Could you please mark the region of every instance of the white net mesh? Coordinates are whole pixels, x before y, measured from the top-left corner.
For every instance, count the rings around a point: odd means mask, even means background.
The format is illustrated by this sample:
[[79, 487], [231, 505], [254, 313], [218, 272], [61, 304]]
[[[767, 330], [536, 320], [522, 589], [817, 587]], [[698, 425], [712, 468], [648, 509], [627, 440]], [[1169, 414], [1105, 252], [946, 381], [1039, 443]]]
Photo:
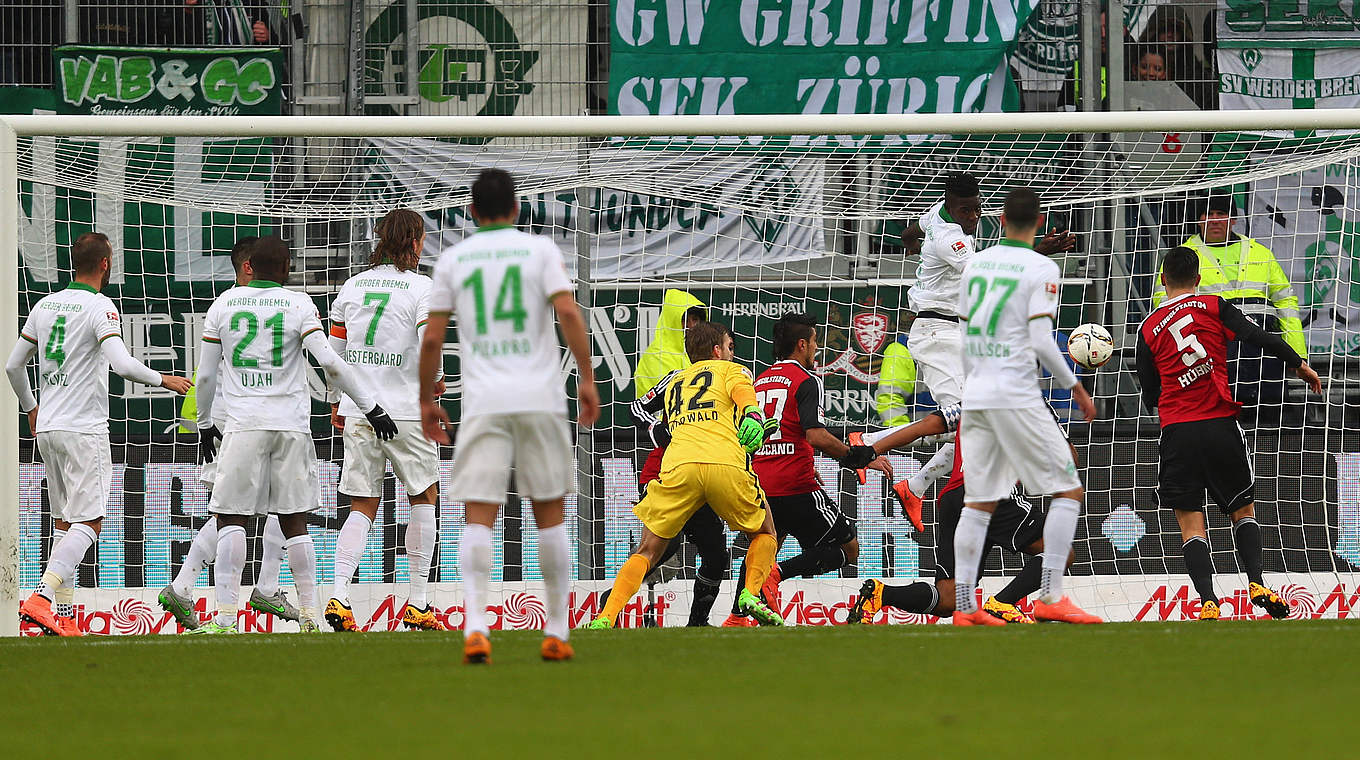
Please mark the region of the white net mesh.
[[[898, 241], [901, 226], [940, 199], [943, 173], [972, 170], [981, 180], [984, 214], [992, 214], [1007, 188], [1026, 184], [1042, 191], [1052, 226], [1071, 228], [1078, 248], [1057, 258], [1064, 275], [1061, 332], [1087, 321], [1108, 326], [1120, 350], [1109, 366], [1083, 374], [1102, 412], [1096, 424], [1068, 423], [1088, 492], [1071, 583], [1081, 602], [1112, 619], [1182, 618], [1195, 613], [1174, 518], [1155, 506], [1157, 425], [1140, 407], [1132, 367], [1133, 332], [1149, 309], [1161, 255], [1197, 231], [1199, 200], [1207, 188], [1230, 188], [1242, 209], [1235, 228], [1272, 249], [1298, 295], [1312, 361], [1324, 373], [1324, 396], [1307, 398], [1295, 383], [1261, 402], [1247, 428], [1257, 470], [1258, 517], [1265, 530], [1267, 577], [1294, 601], [1297, 614], [1346, 614], [1360, 563], [1360, 457], [1357, 446], [1360, 273], [1351, 268], [1360, 250], [1360, 136], [1170, 132], [892, 137], [501, 138], [470, 143], [432, 138], [79, 138], [40, 136], [20, 139], [20, 315], [69, 279], [68, 244], [91, 228], [109, 234], [117, 253], [110, 295], [120, 304], [132, 353], [162, 372], [192, 373], [204, 311], [232, 278], [227, 253], [239, 235], [281, 234], [297, 255], [294, 283], [310, 292], [324, 315], [339, 283], [365, 265], [375, 218], [398, 206], [422, 211], [429, 231], [427, 263], [470, 231], [468, 184], [480, 168], [494, 165], [514, 172], [523, 196], [520, 227], [552, 237], [564, 251], [586, 309], [605, 412], [601, 425], [578, 436], [579, 494], [568, 502], [578, 560], [572, 622], [594, 614], [602, 590], [641, 535], [631, 510], [648, 444], [629, 416], [638, 359], [654, 336], [668, 289], [685, 291], [734, 329], [739, 359], [758, 372], [771, 364], [770, 329], [781, 313], [806, 310], [823, 325], [825, 408], [835, 433], [883, 427], [880, 411], [905, 403], [914, 419], [934, 408], [924, 384], [905, 400], [878, 399], [885, 350], [904, 339], [912, 317], [905, 298], [917, 267]], [[142, 632], [174, 629], [154, 606], [154, 593], [170, 579], [207, 514], [207, 493], [197, 482], [193, 439], [177, 429], [178, 406], [162, 392], [113, 379], [114, 479], [104, 531], [82, 571], [77, 601], [93, 630]], [[862, 578], [929, 579], [934, 568], [934, 500], [926, 498], [926, 534], [915, 534], [875, 472], [865, 485], [821, 457], [817, 467], [841, 510], [857, 520], [860, 558], [840, 573], [786, 583], [783, 611], [798, 624], [840, 621]], [[402, 485], [390, 478], [352, 597], [362, 624], [393, 627], [407, 576], [403, 538], [410, 511]], [[498, 626], [520, 627], [542, 620], [535, 534], [525, 506], [511, 493], [495, 534]], [[21, 446], [21, 584], [36, 584], [51, 536], [43, 473], [25, 428]], [[330, 583], [334, 541], [348, 502], [335, 494], [342, 449], [319, 402], [313, 416], [324, 502], [312, 520], [323, 584]], [[684, 624], [699, 558], [689, 545], [625, 611], [625, 623]], [[462, 623], [456, 549], [462, 522], [461, 505], [440, 499], [435, 605], [452, 625]], [[1225, 519], [1214, 513], [1210, 535], [1228, 615], [1250, 615]], [[1016, 556], [991, 552], [985, 585], [993, 590], [1020, 566]], [[920, 467], [930, 448], [894, 454], [899, 479]], [[449, 408], [456, 421], [459, 407], [456, 358], [448, 351]], [[1000, 236], [994, 216], [985, 215], [978, 233], [979, 248]], [[717, 623], [731, 602], [729, 583], [712, 614]], [[1048, 394], [1062, 417], [1070, 414], [1062, 391]], [[254, 544], [245, 581], [251, 583], [260, 551]], [[444, 450], [444, 489], [455, 450]], [[275, 625], [261, 616], [246, 628]], [[791, 539], [779, 557], [799, 552]]]

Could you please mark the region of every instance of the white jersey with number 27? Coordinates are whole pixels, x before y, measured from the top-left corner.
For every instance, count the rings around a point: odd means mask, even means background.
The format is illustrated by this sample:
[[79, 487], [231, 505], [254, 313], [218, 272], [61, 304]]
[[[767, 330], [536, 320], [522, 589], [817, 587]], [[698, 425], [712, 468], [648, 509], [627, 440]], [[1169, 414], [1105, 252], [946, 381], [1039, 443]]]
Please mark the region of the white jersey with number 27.
[[1032, 347], [1029, 326], [1032, 319], [1055, 319], [1059, 302], [1059, 270], [1056, 264], [1027, 246], [1003, 239], [1001, 243], [979, 252], [970, 259], [961, 278], [959, 296], [962, 325], [965, 380], [962, 402], [964, 409], [1014, 409], [1040, 406], [1044, 404], [1038, 380], [1037, 357]]
[[549, 238], [528, 234], [507, 226], [484, 228], [444, 252], [436, 265], [429, 312], [456, 314], [463, 388], [462, 418], [466, 419], [481, 415], [532, 412], [566, 415], [566, 396], [561, 373], [561, 352], [554, 324], [554, 313], [548, 298], [573, 289], [559, 249]]

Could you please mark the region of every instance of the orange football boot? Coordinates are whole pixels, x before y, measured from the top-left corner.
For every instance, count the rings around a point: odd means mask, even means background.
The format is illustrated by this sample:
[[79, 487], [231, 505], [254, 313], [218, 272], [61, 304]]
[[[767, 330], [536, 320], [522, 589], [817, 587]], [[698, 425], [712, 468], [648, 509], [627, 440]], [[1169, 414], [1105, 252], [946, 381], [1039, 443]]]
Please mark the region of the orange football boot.
[[912, 492], [906, 479], [893, 485], [892, 492], [901, 506], [903, 515], [909, 519], [917, 533], [924, 533], [924, 528], [922, 517], [922, 509], [923, 501], [921, 497]]
[[20, 606], [20, 617], [32, 623], [42, 629], [45, 635], [51, 635], [60, 636], [64, 635], [62, 625], [52, 609], [52, 601], [34, 591]]
[[759, 624], [753, 618], [735, 613], [731, 613], [722, 623], [721, 627], [757, 627]]
[[1057, 603], [1047, 604], [1040, 600], [1035, 601], [1032, 615], [1035, 620], [1041, 622], [1058, 622], [1076, 624], [1099, 624], [1104, 622], [1101, 618], [1086, 612], [1077, 606], [1065, 595]]
[[574, 651], [568, 642], [553, 636], [548, 636], [543, 639], [541, 647], [541, 656], [544, 661], [564, 661], [573, 659], [574, 655]]
[[465, 635], [463, 663], [468, 664], [491, 664], [491, 645], [487, 636], [481, 633], [476, 632]]
[[[847, 435], [848, 446], [861, 446], [865, 445], [863, 439], [863, 434], [859, 432], [852, 432]], [[856, 473], [859, 483], [864, 485], [867, 481], [867, 469], [857, 469]]]
[[83, 637], [85, 634], [81, 630], [75, 617], [57, 617], [62, 629], [61, 635], [71, 637]]
[[782, 579], [778, 564], [776, 561], [772, 566], [763, 585], [761, 590], [767, 605], [772, 609], [778, 612], [781, 605], [781, 597], [779, 586]]
[[1005, 621], [995, 617], [980, 608], [971, 613], [965, 613], [956, 610], [953, 614], [952, 619], [953, 626], [991, 626], [995, 627], [1008, 625]]

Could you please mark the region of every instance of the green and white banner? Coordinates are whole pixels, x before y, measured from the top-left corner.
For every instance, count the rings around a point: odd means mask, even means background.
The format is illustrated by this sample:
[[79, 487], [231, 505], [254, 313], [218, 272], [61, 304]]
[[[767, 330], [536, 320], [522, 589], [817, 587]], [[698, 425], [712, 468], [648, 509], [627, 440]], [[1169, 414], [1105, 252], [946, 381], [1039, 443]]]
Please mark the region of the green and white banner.
[[58, 108], [62, 113], [83, 114], [189, 115], [279, 115], [283, 70], [281, 51], [274, 48], [192, 49], [126, 48], [87, 46], [62, 46], [54, 51]]
[[1298, 46], [1307, 48], [1334, 47], [1360, 47], [1360, 3], [1355, 0], [1219, 0], [1217, 20], [1217, 43], [1220, 48], [1269, 46], [1278, 47]]
[[612, 0], [609, 110], [615, 114], [906, 113], [954, 113], [1017, 110], [1019, 93], [1008, 72], [1008, 57], [1038, 0], [728, 0]]
[[1220, 103], [1223, 110], [1256, 109], [1354, 108], [1360, 105], [1360, 48], [1284, 48], [1243, 47], [1220, 49], [1217, 54], [1220, 84]]

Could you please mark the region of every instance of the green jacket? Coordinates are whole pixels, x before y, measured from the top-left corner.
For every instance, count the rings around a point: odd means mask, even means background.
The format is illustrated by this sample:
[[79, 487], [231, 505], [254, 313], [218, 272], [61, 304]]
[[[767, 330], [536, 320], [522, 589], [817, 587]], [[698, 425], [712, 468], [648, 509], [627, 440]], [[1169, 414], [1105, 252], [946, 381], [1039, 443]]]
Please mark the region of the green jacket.
[[917, 374], [915, 364], [907, 347], [899, 341], [893, 341], [885, 350], [880, 372], [880, 377], [875, 393], [875, 404], [877, 413], [885, 426], [892, 427], [911, 423], [910, 412]]
[[684, 314], [691, 307], [705, 307], [704, 303], [686, 291], [668, 288], [664, 295], [662, 308], [655, 336], [640, 357], [633, 378], [636, 397], [641, 398], [659, 381], [672, 371], [690, 366], [684, 343]]
[[[1200, 259], [1200, 294], [1217, 295], [1231, 302], [1245, 313], [1266, 316], [1266, 330], [1278, 333], [1300, 356], [1307, 358], [1307, 346], [1299, 315], [1298, 300], [1286, 275], [1272, 252], [1258, 241], [1240, 236], [1221, 245], [1208, 245], [1196, 234], [1182, 244], [1196, 251]], [[1154, 309], [1165, 297], [1164, 286], [1160, 284], [1160, 269], [1153, 301]]]

